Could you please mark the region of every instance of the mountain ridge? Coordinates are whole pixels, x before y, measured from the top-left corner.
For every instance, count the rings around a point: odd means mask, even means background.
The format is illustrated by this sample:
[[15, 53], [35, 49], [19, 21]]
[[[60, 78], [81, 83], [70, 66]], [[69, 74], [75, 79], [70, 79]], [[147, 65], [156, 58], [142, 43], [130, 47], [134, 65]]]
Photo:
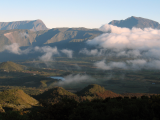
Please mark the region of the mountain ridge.
[[19, 21], [5, 22], [0, 22], [0, 30], [5, 30], [20, 29], [28, 29], [34, 31], [44, 30], [48, 30], [48, 29], [45, 24], [44, 24], [42, 20], [38, 19], [36, 20], [29, 20]]
[[10, 45], [14, 43], [18, 43], [19, 47], [26, 46], [31, 46], [31, 45], [35, 46], [51, 44], [52, 43], [64, 41], [69, 43], [70, 42], [80, 42], [85, 41], [89, 39], [92, 39], [97, 36], [103, 33], [97, 29], [78, 28], [77, 28], [53, 28], [53, 29], [37, 31], [31, 31], [26, 29], [20, 30], [21, 29], [15, 30], [17, 29], [11, 30], [0, 30], [0, 52], [4, 51], [6, 49], [4, 48], [6, 45]]
[[147, 28], [160, 29], [160, 24], [157, 22], [156, 21], [145, 18], [132, 16], [130, 17], [129, 17], [124, 20], [112, 20], [112, 21], [107, 24], [109, 24], [120, 27], [125, 27], [131, 29], [134, 27], [141, 28], [142, 29]]

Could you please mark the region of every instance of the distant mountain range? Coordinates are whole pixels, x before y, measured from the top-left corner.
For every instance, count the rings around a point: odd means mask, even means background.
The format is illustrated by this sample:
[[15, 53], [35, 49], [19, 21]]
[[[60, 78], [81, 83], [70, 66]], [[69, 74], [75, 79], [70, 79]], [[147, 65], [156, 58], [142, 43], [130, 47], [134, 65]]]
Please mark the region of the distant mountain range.
[[130, 28], [130, 29], [134, 27], [144, 29], [145, 28], [149, 28], [150, 27], [156, 29], [160, 29], [160, 24], [158, 22], [148, 19], [140, 17], [138, 17], [132, 16], [124, 20], [114, 20], [108, 23], [114, 25], [114, 26], [123, 27]]
[[55, 29], [43, 30], [39, 31], [21, 30], [20, 29], [16, 30], [1, 30], [0, 33], [0, 51], [3, 51], [3, 47], [6, 45], [9, 45], [13, 43], [18, 43], [20, 47], [23, 46], [32, 46], [30, 45], [37, 46], [44, 45], [53, 43], [58, 42], [64, 41], [68, 43], [81, 42], [85, 41], [89, 39], [92, 39], [97, 36], [103, 33], [97, 29], [93, 29], [79, 28], [53, 28]]
[[[45, 25], [41, 20], [36, 20], [32, 21], [27, 21], [7, 22], [1, 22], [0, 25], [0, 56], [4, 56], [2, 57], [1, 57], [0, 61], [17, 60], [22, 58], [25, 59], [31, 58], [36, 58], [38, 54], [20, 55], [16, 55], [12, 53], [8, 53], [4, 48], [5, 45], [10, 45], [14, 43], [18, 43], [18, 45], [22, 48], [20, 49], [24, 49], [28, 47], [41, 46], [49, 46], [53, 47], [57, 46], [58, 49], [70, 49], [77, 52], [78, 54], [78, 51], [84, 48], [90, 49], [91, 48], [95, 48], [95, 47], [87, 45], [86, 42], [87, 40], [92, 39], [102, 34], [103, 34], [103, 32], [98, 30], [99, 29], [76, 28], [58, 28], [48, 29]], [[122, 27], [130, 28], [130, 29], [134, 27], [141, 28], [141, 29], [149, 27], [157, 29], [160, 29], [160, 25], [159, 23], [152, 20], [147, 19], [139, 17], [135, 17], [133, 16], [123, 20], [114, 20], [109, 23], [115, 26]]]
[[8, 22], [0, 22], [0, 30], [5, 30], [20, 29], [26, 29], [34, 31], [45, 30], [47, 30], [48, 29], [44, 23], [42, 22], [44, 21], [38, 20], [35, 20], [31, 21], [22, 21]]

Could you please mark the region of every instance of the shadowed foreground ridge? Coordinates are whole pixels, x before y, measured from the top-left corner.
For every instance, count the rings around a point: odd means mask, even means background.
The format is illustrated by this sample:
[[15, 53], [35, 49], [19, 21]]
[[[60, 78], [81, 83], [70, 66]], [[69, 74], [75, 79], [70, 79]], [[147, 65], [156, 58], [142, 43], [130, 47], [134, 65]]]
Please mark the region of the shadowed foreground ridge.
[[[109, 96], [103, 99], [96, 97], [98, 98], [91, 97], [94, 99], [90, 100], [86, 100], [80, 102], [75, 99], [65, 97], [53, 104], [43, 104], [37, 108], [30, 108], [30, 112], [24, 111], [6, 111], [4, 110], [5, 106], [0, 104], [0, 119], [5, 120], [10, 120], [8, 119], [17, 120], [89, 120], [87, 119], [94, 120], [107, 120], [105, 119], [113, 120], [117, 120], [121, 119], [126, 120], [159, 120], [160, 116], [160, 111], [159, 113], [160, 105], [160, 95], [152, 95], [151, 97], [145, 96], [141, 96], [141, 98], [135, 97], [122, 97], [120, 96], [111, 98], [111, 96]], [[5, 102], [9, 104], [14, 104], [18, 106], [21, 105], [25, 105], [27, 104], [32, 105], [36, 105], [38, 102], [29, 96], [25, 94], [22, 90], [18, 89], [14, 89], [10, 90], [6, 90], [0, 93], [0, 103]], [[77, 96], [74, 94], [69, 92], [61, 87], [56, 87], [51, 89], [38, 96], [41, 96], [41, 98], [50, 98], [59, 100], [55, 97], [62, 96]], [[91, 84], [93, 85], [89, 85], [85, 88], [78, 92], [79, 94], [86, 95], [94, 95], [98, 93], [104, 93], [106, 92], [110, 94], [116, 94], [112, 92], [107, 90], [106, 90], [102, 87], [96, 84]], [[44, 101], [47, 102], [51, 102], [49, 101]]]

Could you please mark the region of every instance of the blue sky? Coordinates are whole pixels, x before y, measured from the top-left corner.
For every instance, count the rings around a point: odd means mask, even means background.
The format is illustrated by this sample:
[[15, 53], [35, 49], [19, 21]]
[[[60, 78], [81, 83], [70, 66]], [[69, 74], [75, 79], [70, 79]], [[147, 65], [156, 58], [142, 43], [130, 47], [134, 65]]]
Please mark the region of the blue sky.
[[112, 20], [118, 20], [125, 19], [131, 16], [141, 17], [151, 19], [160, 23], [160, 0], [0, 0], [1, 6], [0, 8], [1, 12], [0, 14], [1, 16], [0, 22], [8, 22], [13, 21], [30, 20], [41, 19], [46, 25], [48, 28], [65, 27], [78, 27], [95, 28], [99, 28], [100, 26], [109, 22]]

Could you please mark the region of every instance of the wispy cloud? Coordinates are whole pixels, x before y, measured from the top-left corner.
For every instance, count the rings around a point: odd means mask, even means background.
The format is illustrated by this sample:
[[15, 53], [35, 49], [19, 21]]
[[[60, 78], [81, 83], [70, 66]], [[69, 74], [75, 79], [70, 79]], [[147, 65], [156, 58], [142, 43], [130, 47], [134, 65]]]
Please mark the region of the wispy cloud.
[[68, 58], [72, 58], [73, 51], [72, 50], [64, 49], [60, 51], [65, 54], [66, 54]]
[[31, 48], [28, 48], [24, 50], [21, 50], [19, 44], [18, 43], [14, 43], [10, 45], [5, 45], [4, 48], [4, 50], [6, 50], [10, 52], [11, 53], [18, 54], [19, 55], [24, 54], [28, 54], [31, 50]]
[[57, 86], [64, 86], [62, 87], [67, 86], [80, 86], [82, 84], [87, 83], [85, 84], [89, 83], [88, 84], [95, 82], [96, 82], [96, 80], [90, 76], [88, 75], [82, 75], [78, 74], [74, 75], [70, 74], [70, 75], [64, 77], [65, 80], [64, 81], [60, 81], [55, 84]]
[[42, 61], [52, 61], [53, 59], [53, 55], [59, 54], [58, 49], [57, 51], [57, 47], [51, 48], [53, 47], [48, 46], [40, 47], [37, 46], [34, 48], [35, 50], [36, 51], [44, 53], [41, 57], [38, 58]]
[[81, 50], [80, 49], [79, 53], [92, 56], [99, 56], [103, 54], [104, 54], [104, 50], [102, 49], [101, 48], [98, 52], [98, 49], [95, 49], [89, 50], [86, 48], [85, 48]]

